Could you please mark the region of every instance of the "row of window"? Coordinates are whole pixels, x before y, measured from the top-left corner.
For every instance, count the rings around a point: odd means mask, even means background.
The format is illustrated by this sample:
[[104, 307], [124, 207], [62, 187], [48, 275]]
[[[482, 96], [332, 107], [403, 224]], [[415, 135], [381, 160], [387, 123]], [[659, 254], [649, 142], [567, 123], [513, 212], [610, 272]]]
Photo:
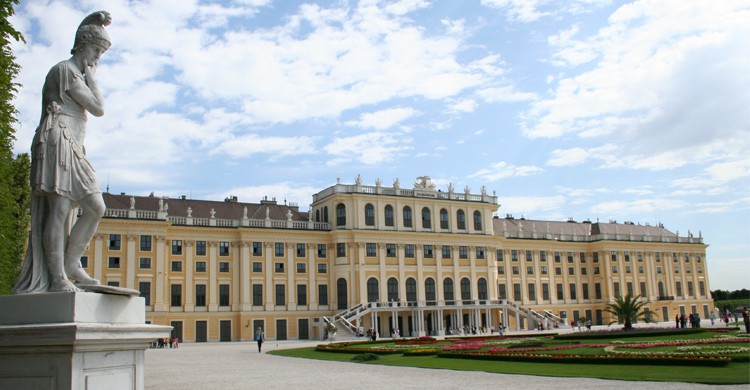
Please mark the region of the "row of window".
[[[152, 259], [148, 257], [141, 257], [139, 260], [139, 269], [152, 269]], [[108, 268], [115, 269], [121, 268], [121, 264], [120, 257], [108, 257]], [[183, 262], [178, 260], [171, 261], [171, 271], [176, 272], [183, 272]], [[195, 261], [195, 272], [201, 273], [207, 270], [205, 261]], [[285, 272], [285, 263], [277, 261], [274, 265], [274, 272], [281, 273]], [[307, 263], [296, 263], [296, 272], [302, 274], [307, 273]], [[230, 272], [230, 262], [219, 262], [219, 272]], [[263, 272], [263, 262], [252, 262], [252, 272]], [[317, 272], [320, 274], [327, 274], [327, 263], [317, 263]], [[88, 268], [88, 257], [84, 255], [81, 259], [82, 267]]]
[[[512, 266], [511, 269], [513, 275], [520, 275], [521, 266]], [[540, 265], [540, 275], [548, 275], [548, 267], [545, 265]], [[498, 265], [497, 268], [498, 274], [503, 275], [507, 272], [504, 265]], [[535, 268], [531, 265], [526, 267], [526, 275], [533, 275]], [[567, 274], [572, 276], [576, 274], [576, 267], [567, 267]], [[559, 276], [563, 275], [563, 267], [555, 267], [555, 275]], [[580, 267], [580, 275], [584, 276], [588, 274], [588, 267]], [[593, 275], [600, 275], [600, 266], [593, 266]], [[638, 274], [645, 274], [645, 268], [641, 265], [637, 266]], [[618, 265], [612, 265], [612, 273], [616, 275], [619, 271]], [[630, 265], [626, 265], [624, 268], [626, 273], [632, 273], [632, 269]], [[690, 266], [685, 266], [685, 274], [691, 274], [692, 270]], [[703, 274], [703, 266], [697, 266], [696, 269], [697, 273]], [[674, 266], [674, 272], [678, 274], [680, 273], [680, 266]], [[662, 267], [658, 266], [656, 269], [657, 274], [662, 274]]]
[[[384, 224], [387, 227], [395, 227], [395, 213], [392, 205], [386, 205], [383, 210]], [[374, 205], [367, 203], [364, 208], [365, 216], [365, 226], [375, 226], [376, 216]], [[421, 226], [425, 229], [432, 229], [432, 210], [428, 207], [423, 207], [421, 211]], [[336, 206], [336, 226], [341, 227], [346, 226], [346, 207], [343, 203]], [[410, 206], [404, 206], [402, 210], [402, 221], [403, 227], [408, 228], [413, 227], [413, 214]], [[439, 212], [439, 223], [440, 229], [446, 230], [450, 229], [449, 212], [443, 207]], [[466, 215], [464, 210], [457, 210], [455, 219], [457, 230], [466, 230]], [[482, 231], [482, 215], [480, 211], [474, 211], [473, 216], [473, 226], [475, 231]], [[316, 213], [316, 220], [320, 222], [320, 209]], [[327, 216], [324, 215], [324, 222], [327, 222]], [[323, 212], [327, 211], [326, 207]]]
[[[195, 293], [194, 303], [195, 307], [205, 307], [207, 303], [206, 284], [196, 284], [194, 289]], [[170, 289], [170, 306], [176, 307], [183, 305], [182, 294], [182, 284], [171, 284]], [[264, 306], [263, 293], [264, 289], [262, 284], [252, 284], [252, 306]], [[226, 284], [219, 284], [219, 307], [230, 306], [230, 285]], [[286, 305], [286, 284], [275, 284], [275, 296], [274, 305], [279, 306]], [[298, 284], [296, 287], [296, 305], [304, 306], [308, 304], [307, 291], [307, 284]], [[323, 306], [328, 305], [328, 287], [325, 283], [318, 285], [318, 304]], [[151, 282], [141, 282], [138, 287], [142, 297], [146, 298], [146, 304], [150, 305], [150, 296]]]
[[[437, 246], [425, 244], [422, 248], [424, 258], [433, 258]], [[367, 257], [377, 257], [377, 243], [365, 243], [366, 253]], [[385, 253], [386, 257], [397, 257], [397, 244], [385, 244]], [[416, 245], [412, 244], [404, 244], [404, 257], [409, 258], [414, 258]], [[443, 259], [448, 259], [452, 258], [451, 251], [452, 246], [445, 245], [439, 246], [441, 250], [441, 255]], [[469, 246], [458, 246], [458, 253], [459, 259], [468, 259]], [[477, 259], [485, 259], [485, 247], [475, 247], [475, 254]], [[346, 256], [345, 243], [339, 243], [337, 246], [337, 256], [341, 257]]]
[[[567, 263], [574, 263], [577, 255], [573, 252], [555, 252], [539, 251], [539, 258], [540, 262], [547, 262], [548, 253], [552, 254], [555, 263], [561, 263], [563, 256], [566, 258]], [[511, 250], [511, 262], [519, 262], [519, 256], [523, 254], [527, 262], [534, 262], [533, 254], [538, 251], [527, 250], [523, 251], [517, 250]], [[630, 262], [633, 253], [638, 262], [643, 262], [643, 252], [635, 252], [623, 251], [622, 256], [624, 262]], [[620, 257], [617, 251], [610, 251], [610, 258], [612, 262], [617, 262]], [[577, 257], [581, 264], [586, 263], [586, 253], [580, 252]], [[504, 250], [497, 250], [497, 261], [504, 261]], [[592, 255], [592, 260], [595, 264], [599, 262], [599, 253], [595, 251]], [[695, 260], [698, 264], [702, 262], [702, 258], [700, 254], [694, 254]], [[690, 254], [684, 253], [684, 262], [689, 263], [691, 258]], [[674, 262], [679, 262], [678, 254], [673, 252], [672, 255]], [[661, 262], [661, 253], [655, 253], [656, 262]]]
[[[582, 299], [586, 300], [590, 298], [589, 283], [582, 283], [579, 291], [577, 283], [570, 283], [568, 291], [568, 299], [573, 300], [578, 299], [578, 292], [582, 292]], [[528, 299], [533, 301], [537, 299], [535, 283], [527, 283], [527, 293]], [[563, 283], [556, 283], [556, 300], [565, 300], [565, 287]], [[516, 282], [513, 286], [513, 301], [522, 301], [521, 289], [522, 285]], [[550, 300], [550, 291], [548, 283], [542, 283], [541, 300]], [[600, 283], [594, 283], [594, 299], [598, 300], [602, 299], [602, 288]], [[499, 299], [507, 299], [506, 285], [502, 283], [498, 285], [499, 289]], [[626, 293], [635, 297], [634, 284], [631, 282], [626, 282]], [[620, 282], [613, 282], [613, 294], [617, 297], [621, 296]], [[682, 282], [675, 282], [675, 291], [677, 296], [683, 296]], [[648, 295], [645, 281], [638, 284], [640, 288], [639, 295], [644, 296]], [[694, 296], [694, 286], [692, 280], [686, 283], [688, 288], [687, 295], [691, 297]], [[659, 298], [665, 298], [666, 296], [663, 282], [658, 282]], [[699, 281], [699, 296], [706, 296], [706, 291], [704, 281]]]

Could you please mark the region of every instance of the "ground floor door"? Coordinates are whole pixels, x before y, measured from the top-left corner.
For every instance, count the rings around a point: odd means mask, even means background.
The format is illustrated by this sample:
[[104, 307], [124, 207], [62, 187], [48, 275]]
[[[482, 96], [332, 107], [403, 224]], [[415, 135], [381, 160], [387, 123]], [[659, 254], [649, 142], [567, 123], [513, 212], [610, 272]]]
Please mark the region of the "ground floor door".
[[171, 338], [177, 337], [180, 344], [183, 340], [183, 322], [181, 321], [171, 321], [170, 325], [174, 328], [172, 329], [171, 333]]
[[298, 336], [300, 340], [307, 340], [310, 338], [309, 331], [309, 320], [307, 319], [298, 319], [298, 330], [299, 336]]
[[276, 340], [287, 340], [287, 321], [284, 319], [277, 319], [276, 322]]
[[207, 321], [196, 321], [196, 337], [195, 341], [198, 342], [206, 342], [207, 340]]
[[664, 306], [666, 307], [662, 307], [662, 311], [663, 321], [670, 321], [670, 319], [668, 307]]
[[224, 342], [231, 341], [231, 321], [229, 320], [221, 320], [220, 323], [220, 341]]

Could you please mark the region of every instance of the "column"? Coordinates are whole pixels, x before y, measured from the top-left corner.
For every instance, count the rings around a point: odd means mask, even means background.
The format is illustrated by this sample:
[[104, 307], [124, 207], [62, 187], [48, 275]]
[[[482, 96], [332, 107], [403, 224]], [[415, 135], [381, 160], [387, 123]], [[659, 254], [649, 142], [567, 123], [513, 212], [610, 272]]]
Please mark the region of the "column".
[[208, 267], [209, 279], [208, 294], [209, 298], [208, 303], [208, 311], [218, 311], [218, 306], [217, 267], [217, 257], [218, 245], [216, 241], [209, 241], [209, 262]]
[[105, 234], [95, 234], [94, 237], [94, 256], [93, 256], [96, 261], [92, 261], [92, 265], [94, 268], [94, 278], [100, 281], [103, 281], [103, 274], [102, 270], [106, 267], [108, 263], [108, 259], [103, 259], [103, 242], [105, 238]]
[[306, 244], [307, 249], [308, 271], [308, 310], [318, 310], [317, 297], [317, 287], [315, 281], [315, 276], [317, 273], [317, 269], [315, 261], [316, 255], [316, 251], [315, 244]]
[[287, 310], [296, 310], [296, 286], [295, 282], [296, 266], [294, 259], [295, 259], [295, 252], [296, 248], [294, 243], [285, 243], [285, 252], [287, 268]]
[[194, 311], [194, 283], [193, 276], [194, 264], [193, 260], [194, 248], [194, 240], [184, 240], [185, 262], [184, 266], [185, 278], [185, 282], [184, 311]]
[[251, 244], [246, 241], [242, 241], [240, 247], [240, 279], [236, 282], [240, 285], [241, 291], [240, 306], [242, 311], [250, 311], [252, 306], [251, 294], [252, 284], [250, 277], [251, 267], [250, 250]]
[[265, 311], [273, 311], [275, 307], [274, 303], [275, 289], [273, 282], [274, 267], [273, 260], [273, 243], [263, 242], [264, 250], [265, 262], [264, 266], [265, 284]]
[[[476, 271], [476, 246], [473, 252], [469, 253], [470, 267], [470, 299], [477, 301], [478, 299], [478, 287]], [[485, 250], [485, 258], [487, 258], [486, 248]]]
[[232, 312], [233, 311], [238, 311], [242, 310], [242, 304], [245, 302], [241, 290], [248, 283], [243, 283], [241, 276], [240, 251], [240, 243], [236, 241], [232, 241], [230, 245], [230, 258], [231, 260], [230, 267], [232, 275], [230, 283], [232, 294], [230, 302]]
[[[167, 311], [167, 303], [165, 302], [166, 290], [165, 286], [166, 274], [164, 253], [165, 251], [165, 236], [155, 236], [156, 243], [155, 276], [155, 289], [154, 312], [162, 312]], [[100, 245], [101, 244], [98, 240], [96, 244]]]
[[136, 252], [135, 242], [138, 236], [133, 234], [127, 234], [127, 248], [126, 271], [126, 280], [125, 287], [132, 289], [138, 289], [138, 287], [135, 283], [135, 272], [137, 268], [136, 260], [135, 256]]

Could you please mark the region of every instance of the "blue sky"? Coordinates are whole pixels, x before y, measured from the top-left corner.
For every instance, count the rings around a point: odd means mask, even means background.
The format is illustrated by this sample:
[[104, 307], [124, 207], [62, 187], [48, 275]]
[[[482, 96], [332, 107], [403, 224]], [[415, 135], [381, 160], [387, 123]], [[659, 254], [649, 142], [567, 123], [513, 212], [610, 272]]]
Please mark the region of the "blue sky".
[[[683, 236], [701, 234], [709, 245], [708, 256], [711, 289], [750, 289], [750, 43], [750, 1], [475, 0], [325, 1], [307, 3], [288, 1], [107, 0], [106, 7], [114, 21], [108, 29], [114, 45], [101, 60], [97, 76], [106, 102], [105, 117], [89, 119], [86, 149], [102, 183], [110, 192], [220, 200], [235, 194], [241, 201], [256, 202], [266, 196], [297, 203], [306, 211], [314, 193], [337, 182], [352, 183], [358, 174], [371, 186], [379, 178], [387, 187], [398, 177], [403, 186], [426, 174], [442, 189], [470, 187], [475, 194], [484, 185], [499, 196], [500, 213], [534, 219], [624, 221], [654, 225], [660, 223]], [[98, 0], [53, 1], [23, 1], [11, 21], [28, 41], [13, 48], [22, 69], [17, 81], [22, 84], [16, 100], [19, 113], [16, 152], [28, 151], [39, 118], [41, 85], [50, 66], [69, 57], [75, 30], [84, 16], [104, 6]]]

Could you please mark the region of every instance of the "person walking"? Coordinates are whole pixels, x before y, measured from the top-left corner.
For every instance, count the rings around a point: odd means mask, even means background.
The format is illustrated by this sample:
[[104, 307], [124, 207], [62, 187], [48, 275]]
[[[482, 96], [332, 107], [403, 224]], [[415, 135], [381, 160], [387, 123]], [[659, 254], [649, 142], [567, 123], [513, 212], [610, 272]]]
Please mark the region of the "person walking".
[[746, 331], [746, 333], [750, 333], [750, 312], [748, 309], [748, 307], [744, 307], [742, 313], [744, 323]]
[[255, 334], [255, 339], [257, 342], [258, 347], [258, 351], [260, 354], [262, 345], [265, 340], [265, 336], [263, 331], [261, 327], [258, 327]]

